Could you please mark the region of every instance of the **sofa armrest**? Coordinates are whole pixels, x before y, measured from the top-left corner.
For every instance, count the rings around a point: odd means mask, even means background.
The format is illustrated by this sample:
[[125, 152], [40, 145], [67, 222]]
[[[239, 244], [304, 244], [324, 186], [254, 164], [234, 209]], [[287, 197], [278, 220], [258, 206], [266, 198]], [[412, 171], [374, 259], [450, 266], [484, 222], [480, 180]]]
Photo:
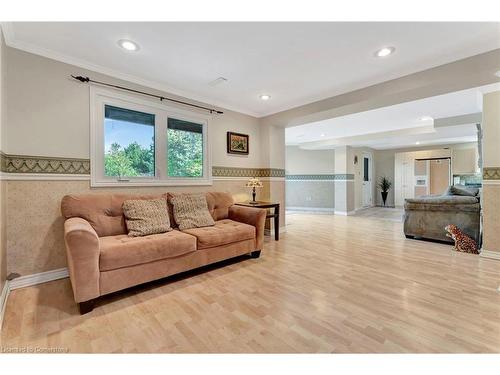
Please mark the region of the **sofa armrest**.
[[64, 224], [64, 234], [69, 272], [74, 295], [75, 301], [79, 303], [93, 299], [100, 295], [99, 280], [100, 275], [99, 266], [99, 260], [100, 250], [99, 239], [95, 231], [88, 221], [82, 218], [74, 217], [66, 220]]
[[267, 214], [267, 211], [264, 209], [234, 205], [229, 207], [229, 213], [228, 218], [232, 220], [240, 222], [254, 226], [256, 229], [256, 250], [262, 250], [264, 241], [264, 234], [265, 222]]

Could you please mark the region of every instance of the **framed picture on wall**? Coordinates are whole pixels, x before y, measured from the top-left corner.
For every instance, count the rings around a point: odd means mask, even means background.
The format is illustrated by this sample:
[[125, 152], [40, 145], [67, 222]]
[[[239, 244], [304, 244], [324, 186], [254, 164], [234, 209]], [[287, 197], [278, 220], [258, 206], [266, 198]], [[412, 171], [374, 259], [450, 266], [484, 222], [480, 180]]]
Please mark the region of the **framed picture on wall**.
[[227, 132], [227, 152], [233, 154], [238, 154], [249, 155], [249, 135], [245, 134], [231, 132]]

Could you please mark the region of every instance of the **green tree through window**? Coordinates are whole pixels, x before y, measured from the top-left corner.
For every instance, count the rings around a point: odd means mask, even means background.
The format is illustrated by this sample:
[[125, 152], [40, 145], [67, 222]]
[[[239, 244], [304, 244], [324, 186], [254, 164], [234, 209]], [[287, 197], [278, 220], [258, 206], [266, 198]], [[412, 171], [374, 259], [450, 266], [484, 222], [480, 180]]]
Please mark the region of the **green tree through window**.
[[168, 176], [173, 177], [203, 177], [203, 126], [200, 124], [169, 118], [168, 123], [167, 138]]

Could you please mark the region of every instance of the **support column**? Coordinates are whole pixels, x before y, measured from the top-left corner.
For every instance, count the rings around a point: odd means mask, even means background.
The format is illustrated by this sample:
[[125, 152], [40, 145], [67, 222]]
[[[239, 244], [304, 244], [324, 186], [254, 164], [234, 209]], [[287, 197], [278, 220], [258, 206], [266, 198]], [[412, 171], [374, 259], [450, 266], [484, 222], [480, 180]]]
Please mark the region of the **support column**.
[[500, 259], [500, 153], [499, 149], [500, 141], [500, 91], [497, 91], [483, 95], [483, 119], [482, 123], [483, 141], [482, 145], [483, 151], [483, 190], [481, 199], [482, 203], [483, 227], [483, 240], [481, 256], [491, 258]]
[[349, 146], [343, 146], [335, 149], [335, 214], [342, 215], [348, 215], [354, 213], [355, 200], [354, 183], [354, 169], [352, 148]]
[[[282, 230], [285, 226], [285, 177], [284, 173], [285, 169], [285, 128], [267, 125], [261, 128], [261, 136], [260, 134], [261, 143], [262, 159], [266, 164], [263, 166], [270, 169], [268, 197], [267, 199], [271, 201], [280, 203], [280, 226]], [[273, 231], [274, 222], [266, 221], [266, 229]]]

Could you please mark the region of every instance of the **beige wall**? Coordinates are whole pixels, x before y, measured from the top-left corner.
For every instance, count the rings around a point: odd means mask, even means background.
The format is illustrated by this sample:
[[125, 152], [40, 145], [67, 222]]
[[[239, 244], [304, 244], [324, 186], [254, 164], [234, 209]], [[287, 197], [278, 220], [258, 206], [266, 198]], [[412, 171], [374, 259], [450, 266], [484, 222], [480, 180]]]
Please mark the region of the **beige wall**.
[[[89, 76], [93, 79], [129, 87], [171, 97], [172, 95], [126, 82], [94, 72], [11, 48], [6, 49], [8, 62], [6, 83], [9, 88], [9, 94], [7, 98], [7, 119], [5, 129], [6, 135], [9, 141], [2, 150], [6, 153], [24, 155], [51, 156], [83, 158], [89, 158], [89, 85], [80, 83], [70, 78], [70, 74]], [[261, 145], [267, 142], [262, 142], [259, 122], [257, 118], [225, 110], [223, 115], [212, 115], [209, 126], [209, 135], [212, 151], [213, 166], [242, 167], [264, 167]], [[228, 130], [249, 134], [250, 138], [250, 152], [248, 156], [226, 154], [226, 134]]]
[[[63, 238], [63, 219], [60, 213], [60, 202], [62, 197], [67, 194], [116, 192], [125, 193], [155, 194], [167, 191], [175, 192], [187, 190], [181, 187], [121, 188], [90, 188], [89, 181], [7, 181], [7, 191], [8, 195], [7, 214], [9, 221], [7, 228], [7, 242], [9, 251], [7, 260], [8, 272], [16, 272], [22, 275], [27, 275], [51, 270], [66, 267], [66, 259]], [[212, 187], [191, 187], [187, 189], [192, 192], [214, 190], [231, 192], [237, 200], [244, 200], [249, 198], [249, 190], [243, 187], [244, 181], [237, 180], [233, 181], [215, 181]], [[264, 181], [264, 188], [259, 190], [259, 198], [266, 199], [270, 194], [270, 181]]]
[[[79, 83], [69, 78], [70, 74], [87, 75], [94, 79], [172, 97], [177, 96], [147, 88], [63, 63], [7, 47], [3, 51], [7, 66], [6, 83], [9, 94], [6, 98], [7, 111], [3, 129], [10, 142], [3, 144], [3, 151], [8, 154], [84, 158], [89, 158], [89, 85]], [[66, 266], [62, 233], [63, 220], [60, 214], [60, 202], [63, 195], [76, 193], [125, 192], [146, 194], [170, 191], [202, 191], [215, 190], [232, 192], [236, 200], [249, 199], [249, 189], [243, 188], [246, 178], [234, 178], [215, 179], [212, 186], [196, 187], [116, 188], [99, 189], [91, 188], [88, 180], [45, 181], [41, 180], [26, 181], [14, 180], [2, 181], [8, 198], [5, 210], [9, 221], [6, 227], [7, 249], [7, 271], [25, 275], [42, 272]], [[213, 166], [248, 168], [284, 168], [284, 129], [270, 126], [263, 130], [257, 118], [223, 109], [224, 115], [214, 115], [209, 124], [209, 135]], [[259, 191], [259, 199], [280, 201], [282, 208], [281, 225], [284, 225], [284, 178], [269, 178], [264, 180], [264, 188]], [[226, 153], [226, 133], [230, 130], [250, 135], [250, 152], [248, 156], [231, 155]]]
[[483, 98], [483, 169], [497, 170], [496, 177], [490, 180], [484, 180], [482, 201], [483, 217], [483, 249], [492, 252], [500, 253], [500, 153], [499, 149], [500, 141], [500, 90], [496, 92], [485, 94]]
[[[2, 291], [5, 283], [7, 272], [7, 256], [6, 237], [5, 233], [6, 229], [6, 218], [5, 214], [6, 210], [6, 182], [0, 179], [0, 295]], [[1, 29], [0, 30], [0, 151], [4, 144], [5, 140], [3, 128], [5, 124], [5, 91], [5, 69], [6, 65], [5, 62], [5, 46]]]
[[500, 143], [500, 91], [496, 91], [488, 94], [485, 94], [483, 98], [483, 165], [486, 167], [500, 167], [500, 149], [499, 151]]
[[285, 169], [287, 174], [307, 174], [311, 175], [316, 174], [335, 174], [335, 166], [334, 162], [335, 152], [334, 150], [304, 150], [296, 146], [286, 146], [286, 158]]
[[[312, 179], [307, 177], [303, 179], [298, 179], [288, 178], [286, 182], [286, 206], [290, 208], [309, 210], [326, 210], [333, 211], [334, 207], [334, 198], [335, 194], [334, 185], [334, 181], [329, 176], [324, 179]], [[335, 171], [334, 158], [335, 150], [304, 150], [296, 146], [286, 146], [286, 165], [285, 169], [287, 175], [333, 175]]]

